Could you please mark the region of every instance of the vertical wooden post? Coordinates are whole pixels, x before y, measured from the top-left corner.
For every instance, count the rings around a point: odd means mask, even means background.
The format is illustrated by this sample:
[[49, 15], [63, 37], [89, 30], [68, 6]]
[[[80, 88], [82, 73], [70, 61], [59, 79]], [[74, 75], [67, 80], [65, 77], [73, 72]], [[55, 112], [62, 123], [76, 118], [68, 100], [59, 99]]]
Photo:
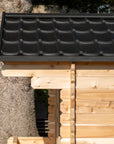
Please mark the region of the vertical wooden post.
[[60, 136], [59, 138], [60, 134], [59, 136], [60, 122], [60, 90], [56, 90], [55, 103], [55, 144], [60, 144]]
[[13, 139], [13, 144], [20, 144], [20, 143], [17, 136], [14, 136]]
[[76, 102], [75, 87], [75, 64], [71, 64], [71, 71], [70, 75], [71, 81], [71, 86], [70, 91], [71, 89], [70, 105], [70, 144], [75, 144], [76, 142], [75, 138], [76, 134], [76, 130], [75, 126], [76, 120], [76, 115], [75, 117], [76, 113]]
[[48, 115], [48, 119], [49, 121], [48, 126], [49, 130], [48, 137], [53, 139], [54, 143], [52, 144], [55, 144], [55, 105], [56, 91], [55, 89], [50, 89], [48, 93], [49, 94], [48, 103], [49, 104], [48, 109], [49, 114]]

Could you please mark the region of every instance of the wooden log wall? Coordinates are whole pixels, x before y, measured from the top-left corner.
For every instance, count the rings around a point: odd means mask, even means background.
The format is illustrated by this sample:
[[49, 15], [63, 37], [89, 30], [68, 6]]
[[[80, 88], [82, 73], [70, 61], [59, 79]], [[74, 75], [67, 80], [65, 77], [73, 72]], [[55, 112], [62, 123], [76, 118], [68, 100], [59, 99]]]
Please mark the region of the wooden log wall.
[[[52, 144], [55, 142], [51, 143], [50, 143], [50, 139], [49, 138], [37, 137], [18, 137], [19, 143], [21, 144]], [[114, 144], [114, 139], [112, 138], [104, 138], [106, 139], [102, 138], [96, 138], [98, 139], [94, 138], [93, 139], [91, 138], [80, 138], [82, 139], [77, 138], [77, 143], [82, 144], [105, 144], [109, 143], [110, 144]], [[71, 139], [62, 139], [61, 142], [63, 144], [69, 144], [70, 140]], [[8, 139], [8, 144], [13, 144], [14, 141], [12, 140], [15, 138], [12, 137]]]
[[[73, 121], [73, 116], [71, 113], [73, 107], [71, 105], [71, 101], [70, 78], [70, 73], [69, 73], [71, 70], [68, 64], [68, 70], [65, 75], [65, 76], [67, 80], [63, 84], [62, 82], [64, 74], [60, 77], [59, 81], [54, 81], [55, 83], [51, 84], [54, 86], [53, 89], [58, 88], [56, 89], [61, 89], [60, 94], [60, 138], [58, 134], [59, 128], [59, 112], [57, 109], [59, 105], [58, 101], [58, 97], [54, 96], [57, 95], [56, 90], [53, 90], [49, 91], [50, 98], [49, 99], [49, 130], [50, 128], [49, 135], [48, 133], [49, 138], [44, 138], [39, 140], [44, 144], [69, 144], [73, 143], [75, 144], [75, 142], [73, 142], [73, 137], [76, 138], [76, 144], [114, 144], [114, 63], [76, 63], [76, 68], [75, 69], [76, 73], [75, 78], [76, 76], [76, 100], [75, 98], [76, 106], [76, 122], [74, 122]], [[76, 133], [75, 137], [74, 137], [72, 129], [73, 128], [71, 124], [72, 122], [73, 122], [73, 127], [75, 123], [76, 127]], [[33, 139], [31, 139], [31, 143], [34, 143], [38, 144], [39, 138], [36, 139], [36, 140], [32, 142]], [[26, 140], [23, 140], [24, 144]], [[54, 80], [55, 75], [52, 79]], [[56, 79], [58, 79], [57, 77], [56, 75]], [[51, 72], [50, 75], [51, 77]], [[61, 79], [62, 76], [62, 81]], [[67, 86], [66, 84], [67, 81]], [[73, 113], [74, 115], [74, 110]], [[72, 142], [71, 140], [72, 137]]]
[[[78, 63], [80, 64], [76, 64], [76, 144], [106, 144], [113, 144], [114, 142], [114, 64], [112, 63]], [[65, 89], [61, 91], [61, 97], [62, 101], [60, 107], [60, 109], [62, 113], [60, 117], [61, 126], [60, 131], [61, 129], [61, 143], [64, 144], [70, 144], [70, 96], [69, 89], [65, 90]]]

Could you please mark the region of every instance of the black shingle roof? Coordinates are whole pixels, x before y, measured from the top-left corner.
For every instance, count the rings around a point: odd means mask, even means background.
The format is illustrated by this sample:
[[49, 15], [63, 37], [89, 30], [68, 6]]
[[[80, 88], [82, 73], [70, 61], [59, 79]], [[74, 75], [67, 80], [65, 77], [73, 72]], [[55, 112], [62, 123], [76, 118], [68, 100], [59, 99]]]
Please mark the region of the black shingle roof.
[[90, 14], [92, 15], [84, 14], [73, 15], [51, 14], [13, 14], [3, 13], [1, 33], [0, 60], [5, 61], [70, 61], [74, 62], [81, 61], [114, 61], [114, 15], [98, 15]]

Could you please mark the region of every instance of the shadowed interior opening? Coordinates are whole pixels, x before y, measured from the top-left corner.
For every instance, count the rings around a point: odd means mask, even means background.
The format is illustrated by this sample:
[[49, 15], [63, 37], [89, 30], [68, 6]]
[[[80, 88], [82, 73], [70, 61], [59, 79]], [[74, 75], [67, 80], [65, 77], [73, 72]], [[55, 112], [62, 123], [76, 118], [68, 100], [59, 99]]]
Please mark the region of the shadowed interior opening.
[[44, 137], [48, 137], [48, 130], [49, 132], [48, 127], [48, 96], [49, 98], [48, 94], [48, 90], [42, 90], [36, 89], [34, 90], [35, 104], [35, 108], [36, 124], [37, 128], [39, 135], [39, 136]]

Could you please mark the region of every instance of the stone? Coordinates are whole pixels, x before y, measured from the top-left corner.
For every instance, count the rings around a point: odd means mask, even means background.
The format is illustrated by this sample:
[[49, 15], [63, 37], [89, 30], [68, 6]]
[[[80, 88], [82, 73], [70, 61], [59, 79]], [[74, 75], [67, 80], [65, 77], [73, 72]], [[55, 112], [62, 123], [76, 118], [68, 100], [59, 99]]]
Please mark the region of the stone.
[[28, 13], [32, 11], [32, 4], [30, 0], [4, 0], [1, 2], [0, 0], [0, 7], [2, 10], [3, 11], [7, 12], [10, 13], [8, 12], [15, 13], [19, 13], [17, 12], [24, 13]]
[[32, 4], [31, 0], [0, 0], [0, 21], [1, 23], [2, 12], [4, 11], [8, 13], [30, 13], [31, 12], [33, 7], [32, 8]]

